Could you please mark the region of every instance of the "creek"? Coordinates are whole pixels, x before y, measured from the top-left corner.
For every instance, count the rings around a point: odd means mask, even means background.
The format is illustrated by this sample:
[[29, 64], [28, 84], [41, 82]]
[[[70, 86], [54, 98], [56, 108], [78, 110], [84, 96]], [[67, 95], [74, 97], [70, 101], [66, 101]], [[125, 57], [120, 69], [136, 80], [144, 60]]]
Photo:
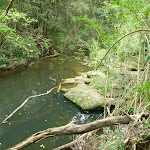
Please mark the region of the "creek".
[[[83, 111], [68, 100], [63, 96], [63, 92], [60, 92], [54, 95], [55, 91], [47, 95], [31, 99], [17, 112], [4, 124], [0, 125], [0, 144], [1, 142], [0, 150], [4, 150], [17, 144], [25, 139], [34, 133], [48, 128], [61, 126], [67, 124], [72, 121], [76, 121], [79, 125], [80, 124], [95, 120], [102, 112], [98, 111], [87, 113]], [[54, 57], [56, 58], [51, 58], [37, 61], [33, 64], [25, 68], [4, 72], [0, 74], [0, 122], [2, 122], [6, 117], [8, 115], [20, 105], [21, 105], [24, 100], [30, 96], [39, 94], [44, 93], [54, 87], [57, 86], [62, 79], [74, 77], [80, 73], [89, 71], [91, 69], [87, 66], [83, 65], [78, 61], [73, 59], [68, 59], [62, 63], [59, 59], [59, 57]], [[30, 146], [25, 149], [30, 150], [35, 150], [42, 149], [41, 145], [44, 145], [45, 150], [51, 150], [62, 145], [67, 143], [73, 140], [73, 135], [68, 136], [50, 137]], [[56, 81], [52, 80], [50, 79], [55, 79]]]

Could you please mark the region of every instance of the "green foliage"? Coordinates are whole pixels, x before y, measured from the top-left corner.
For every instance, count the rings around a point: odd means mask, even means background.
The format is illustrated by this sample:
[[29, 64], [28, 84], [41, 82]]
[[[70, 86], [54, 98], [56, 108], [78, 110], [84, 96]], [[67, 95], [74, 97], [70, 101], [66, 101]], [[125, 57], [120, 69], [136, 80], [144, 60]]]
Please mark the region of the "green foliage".
[[79, 23], [81, 21], [85, 21], [85, 24], [86, 22], [88, 26], [97, 32], [97, 35], [100, 36], [100, 34], [103, 34], [102, 30], [102, 26], [101, 28], [100, 24], [96, 23], [98, 21], [96, 20], [93, 19], [93, 20], [87, 17], [89, 16], [85, 15], [84, 17], [80, 16], [81, 17], [77, 17], [73, 19], [74, 21]]
[[80, 49], [78, 52], [74, 52], [75, 56], [76, 55], [75, 59], [80, 59], [85, 57], [85, 50]]
[[[33, 29], [32, 25], [34, 22], [38, 22], [36, 20], [32, 18], [27, 16], [27, 14], [21, 13], [16, 10], [18, 9], [10, 9], [8, 15], [3, 18], [2, 19], [0, 25], [0, 29], [1, 43], [0, 48], [1, 46], [2, 50], [0, 50], [0, 56], [1, 64], [0, 68], [6, 67], [9, 62], [14, 59], [16, 58], [21, 61], [22, 58], [26, 59], [30, 59], [34, 57], [37, 57], [42, 53], [44, 48], [49, 49], [49, 48], [51, 45], [51, 39], [43, 38], [42, 35], [37, 36], [33, 35], [34, 30]], [[40, 45], [40, 48], [38, 47], [37, 46], [37, 40]], [[41, 40], [39, 39], [42, 39], [42, 42], [40, 42]], [[31, 31], [32, 29], [32, 33]]]
[[[146, 104], [150, 104], [150, 81], [149, 79], [146, 83], [142, 83], [140, 88], [139, 89], [139, 93], [144, 96], [142, 97], [145, 98], [145, 102]], [[150, 111], [150, 106], [146, 109], [149, 109]]]
[[129, 115], [130, 114], [134, 114], [134, 107], [130, 107], [128, 110]]
[[6, 65], [9, 61], [5, 54], [0, 54], [0, 68], [2, 68], [6, 67]]
[[100, 60], [101, 60], [106, 52], [106, 49], [102, 48], [101, 47], [99, 42], [93, 38], [92, 39], [90, 43], [89, 49], [90, 53], [90, 55], [89, 55], [91, 60], [91, 64], [94, 66], [97, 66], [99, 61]]
[[[25, 14], [17, 12], [17, 10], [16, 9], [12, 9], [8, 15], [9, 16], [6, 16], [2, 21], [4, 22], [0, 23], [0, 32], [4, 38], [5, 38], [7, 43], [9, 44], [9, 43], [13, 44], [15, 48], [19, 48], [19, 49], [21, 48], [28, 52], [31, 52], [32, 53], [34, 48], [35, 48], [34, 40], [30, 37], [26, 37], [26, 36], [23, 37], [18, 34], [16, 30], [17, 29], [14, 29], [8, 26], [10, 26], [10, 23], [12, 27], [14, 24], [14, 23], [18, 23], [20, 19], [24, 19], [25, 23], [22, 24], [22, 26], [27, 26], [31, 21], [32, 23], [33, 19], [27, 18]], [[16, 25], [17, 28], [17, 24], [14, 25]]]
[[144, 64], [145, 65], [150, 62], [150, 56], [148, 56]]
[[149, 80], [145, 83], [144, 83], [142, 87], [143, 87], [143, 89], [148, 91], [149, 89], [150, 91], [150, 80]]
[[[33, 53], [33, 49], [35, 49], [34, 42], [30, 37], [26, 37], [26, 36], [23, 37], [19, 35], [16, 31], [16, 30], [11, 27], [9, 27], [11, 22], [11, 26], [14, 24], [12, 23], [18, 22], [20, 18], [26, 19], [28, 23], [29, 21], [30, 23], [30, 19], [29, 18], [25, 18], [25, 17], [21, 12], [21, 14], [15, 10], [12, 10], [12, 15], [10, 11], [9, 15], [4, 18], [0, 24], [0, 33], [3, 40], [4, 41], [2, 42], [6, 44], [2, 44], [1, 47], [7, 47], [5, 46], [7, 44], [7, 45], [11, 47], [11, 49], [16, 49], [15, 52], [18, 48], [19, 49], [18, 53], [19, 52], [21, 48], [22, 50], [22, 56], [23, 54], [26, 58], [29, 54], [29, 53]], [[10, 53], [13, 55], [14, 55], [14, 53]], [[18, 55], [20, 55], [19, 53]]]
[[29, 27], [32, 22], [36, 22], [38, 21], [32, 18], [27, 16], [27, 14], [20, 12], [16, 11], [18, 10], [14, 8], [11, 9], [10, 9], [9, 13], [5, 16], [4, 20], [7, 21], [8, 24], [14, 25], [16, 23], [20, 24], [22, 22], [24, 23], [20, 25], [26, 27], [27, 27], [28, 25]]
[[[150, 136], [150, 131], [149, 133], [150, 129], [150, 123], [145, 123], [143, 126], [143, 133], [145, 138], [149, 138]], [[144, 119], [144, 121], [145, 121], [145, 120]]]
[[[136, 1], [130, 0], [131, 1], [123, 0], [121, 1], [114, 1], [114, 3], [110, 3], [107, 1], [104, 2], [104, 4], [108, 7], [113, 10], [115, 10], [115, 14], [114, 12], [116, 23], [115, 21], [114, 26], [118, 31], [120, 37], [134, 30], [136, 30], [140, 28], [147, 28], [146, 23], [148, 20], [144, 15], [148, 8], [147, 7], [147, 1], [145, 0]], [[117, 47], [117, 51], [115, 52], [118, 54], [118, 58], [123, 58], [124, 60], [124, 57], [129, 56], [129, 57], [136, 54], [141, 50], [144, 50], [143, 46], [141, 45], [143, 36], [142, 37], [140, 33], [137, 33], [133, 35], [135, 36], [129, 36], [120, 41], [120, 43]], [[110, 15], [109, 17], [111, 17]]]
[[[29, 3], [25, 1], [23, 2], [19, 0], [13, 4], [14, 8], [10, 10], [8, 14], [5, 18], [5, 25], [12, 29], [11, 34], [5, 35], [8, 42], [29, 52], [25, 52], [32, 56], [40, 53], [36, 49], [33, 44], [37, 36], [42, 36], [47, 39], [51, 39], [49, 41], [43, 44], [45, 48], [47, 44], [55, 51], [62, 53], [72, 54], [81, 50], [85, 51], [85, 55], [90, 55], [90, 57], [93, 61], [93, 64], [96, 64], [98, 60], [102, 58], [106, 52], [106, 48], [112, 45], [117, 38], [131, 31], [132, 30], [145, 27], [145, 23], [148, 24], [149, 12], [150, 7], [146, 0], [134, 1], [133, 0], [127, 1], [128, 0], [115, 1], [112, 3], [106, 0], [104, 1], [92, 1], [88, 0], [78, 1], [80, 0], [75, 1], [71, 0], [67, 1], [47, 1], [49, 0], [42, 1], [38, 0], [36, 1], [30, 0]], [[120, 44], [116, 45], [116, 50], [113, 54], [119, 58], [124, 59], [124, 56], [135, 54], [142, 49], [143, 51], [143, 46], [147, 46], [140, 44], [142, 39], [140, 34], [137, 33], [135, 37], [128, 37], [121, 41]], [[30, 36], [31, 46], [27, 46], [28, 42], [26, 37]], [[3, 6], [0, 7], [2, 9], [4, 9], [7, 3], [3, 0], [2, 1]], [[3, 28], [8, 28], [3, 25], [2, 29]], [[94, 58], [96, 54], [97, 58]], [[14, 41], [11, 39], [16, 39]], [[96, 52], [98, 55], [97, 57]]]
[[[146, 124], [145, 121], [147, 120], [143, 120], [140, 124], [135, 127], [133, 124], [129, 124], [127, 128], [127, 125], [126, 127], [121, 125], [114, 130], [111, 130], [109, 127], [109, 131], [108, 134], [104, 134], [104, 135], [97, 138], [98, 137], [93, 136], [93, 143], [95, 143], [96, 147], [94, 147], [94, 144], [93, 145], [92, 149], [97, 149], [102, 150], [100, 149], [115, 150], [121, 150], [130, 149], [131, 147], [131, 142], [134, 141], [134, 144], [135, 142], [137, 149], [138, 147], [142, 148], [141, 147], [140, 143], [142, 143], [147, 140], [149, 139], [150, 135], [150, 125], [148, 119]], [[131, 141], [130, 143], [130, 141], [125, 144], [124, 143], [126, 139], [130, 139]], [[100, 146], [97, 147], [97, 145], [98, 145]]]
[[[19, 61], [23, 59], [29, 59], [43, 55], [45, 49], [47, 50], [51, 49], [60, 53], [65, 53], [70, 55], [74, 54], [77, 59], [81, 59], [85, 57], [90, 59], [93, 66], [97, 67], [99, 62], [103, 58], [107, 51], [118, 39], [126, 34], [139, 29], [148, 29], [150, 25], [150, 3], [146, 0], [114, 0], [116, 1], [104, 0], [101, 1], [97, 0], [68, 0], [64, 1], [52, 0], [53, 1], [45, 0], [31, 0], [25, 1], [19, 0], [14, 2], [13, 7], [4, 18], [0, 17], [0, 69], [6, 67], [11, 61], [15, 60]], [[126, 37], [116, 44], [103, 62], [104, 66], [99, 67], [105, 76], [97, 75], [92, 78], [91, 84], [96, 88], [102, 96], [109, 98], [115, 98], [116, 102], [116, 107], [122, 108], [130, 114], [134, 114], [136, 107], [133, 103], [141, 98], [146, 105], [150, 103], [150, 79], [145, 83], [142, 82], [145, 81], [144, 73], [141, 73], [138, 65], [141, 64], [149, 65], [150, 60], [149, 51], [149, 41], [150, 35], [145, 32], [140, 32]], [[119, 131], [116, 135], [110, 134], [102, 142], [100, 149], [104, 148], [115, 149], [126, 149], [123, 145], [124, 137]], [[136, 75], [134, 75], [128, 70], [126, 65], [131, 64], [133, 57], [136, 61], [137, 69]], [[5, 10], [7, 6], [7, 0], [1, 0], [0, 11], [0, 16]], [[144, 135], [148, 137], [149, 125], [145, 125], [143, 128]], [[139, 142], [142, 139], [134, 135], [134, 139]], [[67, 59], [61, 58], [59, 59], [63, 62]], [[49, 80], [57, 81], [49, 76]], [[150, 110], [150, 106], [146, 109]], [[90, 81], [84, 81], [88, 83]]]

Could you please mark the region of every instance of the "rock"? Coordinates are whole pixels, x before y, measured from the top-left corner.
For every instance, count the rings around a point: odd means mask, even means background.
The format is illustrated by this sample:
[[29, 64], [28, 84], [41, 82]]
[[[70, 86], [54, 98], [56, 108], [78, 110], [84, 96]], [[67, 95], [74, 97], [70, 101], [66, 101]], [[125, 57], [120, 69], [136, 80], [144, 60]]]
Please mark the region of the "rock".
[[109, 105], [114, 104], [114, 99], [112, 98], [105, 98], [95, 89], [91, 86], [90, 85], [91, 77], [98, 76], [102, 76], [100, 77], [106, 78], [105, 74], [103, 72], [99, 71], [89, 71], [89, 72], [82, 74], [80, 75], [82, 76], [76, 76], [78, 77], [65, 79], [61, 82], [62, 88], [61, 86], [61, 90], [65, 92], [64, 96], [71, 101], [80, 107], [84, 110], [94, 110], [105, 106], [106, 105], [111, 104]]
[[97, 92], [98, 91], [90, 86], [83, 83], [79, 83], [78, 85], [70, 89], [68, 89], [64, 95], [65, 97], [74, 103], [79, 106], [84, 110], [94, 110], [105, 106], [106, 105], [111, 104], [109, 105], [114, 104], [114, 99], [112, 98], [105, 98]]
[[90, 71], [86, 73], [87, 77], [87, 78], [91, 78], [95, 76], [100, 76], [104, 78], [106, 78], [106, 76], [102, 71], [96, 70], [97, 71], [93, 70], [95, 71]]
[[74, 84], [76, 82], [74, 78], [67, 78], [69, 79], [65, 79], [62, 84]]
[[77, 76], [74, 78], [63, 79], [61, 83], [62, 87], [61, 85], [61, 91], [65, 91], [64, 92], [68, 89], [72, 88], [78, 84], [81, 83], [85, 82], [84, 81], [84, 77], [82, 76]]

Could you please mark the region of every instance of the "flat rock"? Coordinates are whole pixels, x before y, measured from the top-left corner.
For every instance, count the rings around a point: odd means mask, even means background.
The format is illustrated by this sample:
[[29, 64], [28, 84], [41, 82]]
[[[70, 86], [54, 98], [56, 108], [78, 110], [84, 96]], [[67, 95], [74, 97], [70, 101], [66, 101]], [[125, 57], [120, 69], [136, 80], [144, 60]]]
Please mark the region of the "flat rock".
[[84, 81], [84, 77], [82, 76], [76, 76], [75, 78], [71, 78], [63, 79], [61, 83], [62, 87], [61, 85], [61, 91], [68, 91], [66, 90], [74, 87], [77, 85], [77, 84], [85, 82]]
[[83, 81], [83, 77], [81, 76], [75, 76], [77, 77], [73, 78], [64, 79], [61, 84], [70, 84], [79, 83], [82, 79]]
[[64, 95], [65, 97], [80, 107], [84, 110], [94, 110], [105, 106], [106, 105], [111, 104], [109, 105], [114, 104], [114, 99], [112, 98], [105, 98], [97, 92], [97, 90], [93, 88], [89, 85], [83, 83], [79, 83], [78, 85], [72, 88], [68, 89]]

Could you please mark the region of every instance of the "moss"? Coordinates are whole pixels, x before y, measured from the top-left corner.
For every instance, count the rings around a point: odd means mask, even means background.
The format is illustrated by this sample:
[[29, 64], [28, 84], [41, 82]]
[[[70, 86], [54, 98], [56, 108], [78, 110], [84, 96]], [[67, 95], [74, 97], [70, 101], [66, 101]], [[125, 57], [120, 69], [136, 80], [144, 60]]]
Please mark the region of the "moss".
[[95, 89], [88, 85], [84, 84], [78, 84], [77, 86], [68, 90], [64, 95], [65, 97], [80, 107], [84, 110], [94, 110], [98, 108], [102, 107], [106, 104], [110, 103], [114, 100], [112, 98], [108, 99], [107, 100], [98, 93]]

